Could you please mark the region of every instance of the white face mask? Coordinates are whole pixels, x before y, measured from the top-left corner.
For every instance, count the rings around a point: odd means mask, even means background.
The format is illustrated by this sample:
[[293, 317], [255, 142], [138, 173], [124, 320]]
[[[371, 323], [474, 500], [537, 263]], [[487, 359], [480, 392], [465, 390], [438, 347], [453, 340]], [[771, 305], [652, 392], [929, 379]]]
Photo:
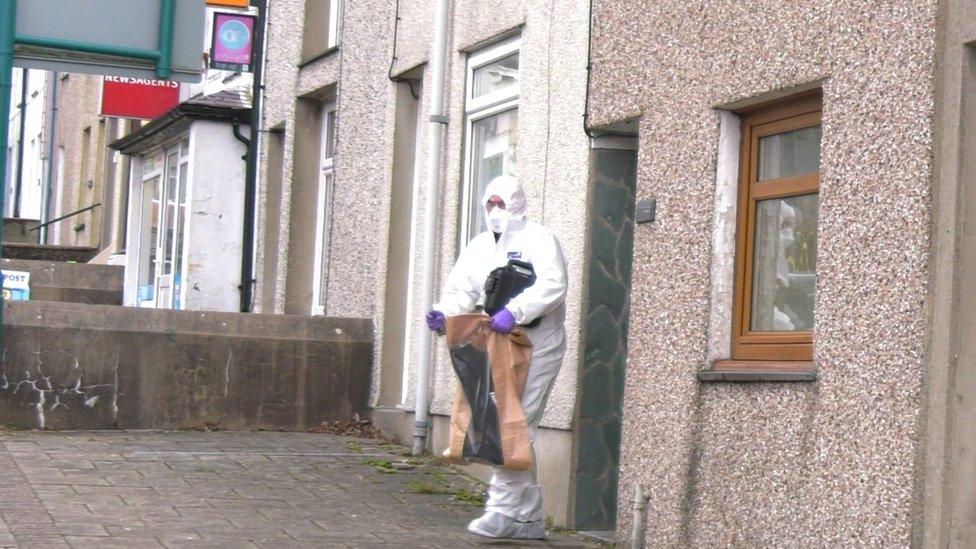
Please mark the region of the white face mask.
[[486, 220], [490, 230], [496, 233], [504, 233], [512, 217], [509, 212], [499, 207], [494, 207], [487, 215]]
[[781, 249], [785, 252], [794, 242], [794, 234], [792, 229], [788, 228], [783, 228], [785, 229], [780, 229], [779, 238], [779, 242]]

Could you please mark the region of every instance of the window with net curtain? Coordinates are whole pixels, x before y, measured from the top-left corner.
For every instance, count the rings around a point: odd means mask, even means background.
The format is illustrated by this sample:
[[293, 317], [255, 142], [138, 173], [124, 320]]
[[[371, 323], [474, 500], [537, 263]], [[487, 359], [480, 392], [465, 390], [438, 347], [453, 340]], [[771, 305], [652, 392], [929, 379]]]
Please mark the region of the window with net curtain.
[[743, 114], [735, 280], [732, 361], [756, 361], [790, 363], [812, 363], [816, 276], [821, 128], [821, 97], [817, 92]]
[[[757, 202], [755, 227], [751, 330], [779, 332], [811, 330], [813, 326], [813, 298], [815, 282], [816, 234], [818, 215], [818, 196], [815, 192], [788, 197], [768, 199]], [[758, 181], [768, 181], [818, 172], [821, 129], [819, 125], [759, 138]]]
[[517, 152], [519, 83], [519, 38], [514, 38], [473, 53], [468, 58], [468, 86], [465, 108], [467, 121], [466, 144], [466, 168], [463, 198], [464, 202], [463, 235], [465, 242], [484, 230], [484, 214], [480, 201], [488, 182], [499, 175], [516, 175]]

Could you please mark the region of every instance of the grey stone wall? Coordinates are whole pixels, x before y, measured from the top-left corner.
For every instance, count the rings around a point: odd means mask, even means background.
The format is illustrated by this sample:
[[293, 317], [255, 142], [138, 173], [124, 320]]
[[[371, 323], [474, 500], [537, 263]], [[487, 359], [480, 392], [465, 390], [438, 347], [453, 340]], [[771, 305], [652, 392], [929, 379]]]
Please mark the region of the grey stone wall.
[[976, 235], [976, 133], [976, 17], [976, 0], [951, 0], [940, 3], [941, 15], [946, 27], [939, 35], [939, 63], [936, 74], [937, 110], [934, 136], [935, 140], [933, 202], [933, 252], [930, 259], [932, 316], [930, 348], [927, 355], [930, 365], [926, 380], [924, 396], [925, 451], [920, 460], [920, 484], [924, 497], [916, 508], [916, 527], [912, 541], [918, 546], [959, 549], [976, 546], [976, 454], [973, 450], [976, 439], [976, 272], [976, 248], [972, 244]]
[[[639, 195], [658, 199], [658, 222], [636, 228], [628, 368], [625, 392], [620, 504], [629, 506], [638, 483], [649, 488], [647, 546], [909, 546], [917, 493], [916, 461], [920, 448], [927, 308], [932, 132], [937, 2], [933, 1], [854, 2], [672, 1], [639, 3], [599, 0], [594, 3], [593, 69], [590, 101], [591, 121], [598, 126], [640, 116]], [[719, 132], [717, 110], [755, 105], [815, 86], [823, 89], [823, 129], [814, 357], [819, 380], [812, 384], [702, 384], [695, 379], [708, 354], [711, 243]], [[621, 513], [617, 532], [624, 537], [630, 528], [630, 515]]]
[[591, 153], [591, 209], [589, 213], [589, 248], [591, 260], [588, 268], [584, 347], [579, 376], [579, 396], [576, 415], [575, 475], [573, 495], [574, 527], [579, 530], [612, 530], [616, 523], [623, 392], [626, 368], [634, 220], [636, 173], [636, 151], [595, 149]]
[[0, 375], [0, 423], [25, 428], [73, 429], [146, 428], [306, 429], [327, 420], [346, 419], [366, 411], [372, 350], [372, 329], [370, 320], [156, 310], [46, 302], [8, 302], [4, 311], [3, 360]]

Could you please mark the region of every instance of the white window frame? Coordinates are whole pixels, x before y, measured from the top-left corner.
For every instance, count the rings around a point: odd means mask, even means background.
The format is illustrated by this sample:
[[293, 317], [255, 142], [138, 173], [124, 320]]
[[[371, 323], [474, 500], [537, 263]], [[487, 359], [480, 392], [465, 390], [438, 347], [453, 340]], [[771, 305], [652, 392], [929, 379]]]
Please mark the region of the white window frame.
[[[480, 200], [480, 197], [472, 197], [472, 164], [473, 144], [472, 140], [474, 124], [481, 120], [511, 110], [518, 110], [520, 94], [520, 79], [516, 85], [474, 98], [474, 73], [477, 69], [521, 51], [521, 36], [516, 36], [487, 47], [469, 55], [467, 63], [466, 76], [465, 115], [466, 120], [465, 129], [464, 174], [461, 203], [461, 220], [460, 231], [462, 244], [470, 241], [479, 231], [471, 232], [470, 227], [471, 200]], [[521, 70], [521, 56], [519, 64]]]
[[[338, 124], [338, 119], [335, 101], [323, 105], [321, 113], [319, 168], [316, 213], [315, 247], [313, 271], [313, 283], [312, 302], [310, 310], [311, 315], [325, 315], [325, 304], [324, 299], [320, 300], [328, 270], [330, 235], [325, 232], [331, 227], [331, 206], [333, 190], [335, 183], [334, 157], [335, 151], [335, 135]], [[330, 114], [334, 120], [331, 135], [329, 125]], [[331, 140], [332, 156], [326, 156]]]
[[520, 82], [513, 86], [474, 98], [474, 92], [473, 79], [475, 71], [487, 65], [521, 51], [521, 37], [516, 36], [485, 48], [469, 55], [467, 63], [466, 80], [466, 103], [465, 107], [466, 113], [477, 111], [505, 102], [510, 102], [513, 97], [517, 99], [520, 92]]
[[[144, 166], [144, 159], [161, 153], [161, 163], [152, 170], [141, 174], [141, 195], [143, 199], [146, 192], [146, 183], [156, 177], [160, 178], [158, 184], [160, 189], [159, 216], [159, 229], [155, 241], [147, 244], [156, 250], [154, 277], [149, 283], [153, 285], [153, 299], [139, 302], [137, 306], [150, 308], [169, 309], [174, 308], [174, 284], [178, 261], [180, 265], [180, 273], [183, 278], [180, 285], [179, 308], [184, 309], [186, 305], [186, 260], [188, 252], [187, 239], [187, 220], [190, 205], [188, 199], [183, 212], [180, 208], [181, 175], [186, 172], [185, 185], [190, 186], [188, 137], [184, 136], [180, 140], [143, 155], [140, 164]], [[176, 153], [177, 170], [175, 176], [175, 209], [173, 221], [174, 227], [183, 227], [183, 252], [177, 257], [176, 251], [179, 241], [178, 236], [175, 231], [171, 248], [167, 250], [165, 239], [168, 228], [165, 210], [170, 183], [167, 177], [171, 153]], [[144, 246], [145, 212], [141, 209], [142, 199], [140, 199], [140, 207], [138, 231], [139, 252], [137, 264], [137, 270], [141, 269], [141, 258], [143, 253], [148, 251]], [[172, 254], [171, 272], [163, 275], [167, 252]], [[143, 272], [137, 272], [137, 287]]]
[[[158, 176], [159, 180], [154, 184], [160, 187], [160, 202], [157, 213], [160, 218], [159, 232], [162, 232], [162, 190], [166, 163], [165, 156], [165, 149], [156, 149], [151, 152], [142, 155], [140, 159], [140, 169], [142, 173], [139, 182], [140, 199], [137, 203], [139, 209], [137, 229], [136, 290], [137, 307], [154, 308], [157, 295], [156, 283], [158, 276], [160, 259], [158, 253], [158, 232], [156, 238], [149, 239], [146, 233], [149, 221], [144, 206], [144, 201], [151, 190], [147, 189], [147, 184]], [[140, 283], [144, 273], [143, 269], [151, 266], [153, 270], [153, 277], [145, 282], [153, 286], [153, 295], [151, 299], [145, 300], [139, 300], [138, 295], [140, 288], [146, 285]], [[159, 154], [159, 165], [153, 164], [153, 170], [145, 171], [146, 159]], [[147, 265], [143, 266], [143, 256], [151, 251], [156, 250], [157, 254], [155, 258], [149, 260]]]

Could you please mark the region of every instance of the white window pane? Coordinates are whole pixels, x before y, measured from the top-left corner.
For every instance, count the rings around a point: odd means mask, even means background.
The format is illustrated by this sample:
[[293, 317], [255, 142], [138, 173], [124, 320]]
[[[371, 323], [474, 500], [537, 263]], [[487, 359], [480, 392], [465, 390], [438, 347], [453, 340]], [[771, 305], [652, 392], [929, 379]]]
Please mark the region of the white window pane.
[[815, 273], [817, 248], [818, 194], [810, 194], [788, 198], [764, 200], [757, 203], [754, 250], [754, 262], [752, 288], [751, 331], [807, 331], [813, 328], [813, 308], [816, 282]]
[[145, 301], [153, 299], [157, 257], [157, 241], [159, 226], [160, 194], [160, 175], [143, 182], [141, 225], [141, 250], [139, 266], [138, 300]]
[[177, 206], [176, 198], [177, 193], [178, 155], [174, 152], [168, 155], [167, 160], [166, 196], [164, 208], [165, 216], [164, 224], [165, 236], [163, 243], [163, 265], [162, 274], [172, 274], [176, 214]]
[[473, 70], [473, 84], [472, 97], [476, 98], [508, 88], [517, 86], [519, 82], [519, 52], [513, 54]]
[[494, 178], [501, 175], [514, 175], [516, 166], [516, 152], [518, 121], [518, 112], [516, 108], [474, 122], [472, 126], [470, 199], [469, 208], [469, 239], [485, 229], [483, 208], [481, 202], [482, 195], [488, 183]]
[[178, 198], [178, 207], [176, 225], [176, 245], [174, 257], [173, 300], [173, 309], [181, 309], [181, 304], [180, 300], [181, 294], [183, 258], [185, 235], [184, 231], [186, 214], [186, 198], [187, 194], [186, 190], [188, 165], [184, 162], [180, 166]]
[[759, 167], [758, 180], [762, 181], [818, 172], [820, 167], [820, 154], [821, 126], [818, 125], [759, 138]]
[[164, 156], [162, 150], [152, 156], [148, 156], [144, 157], [144, 161], [143, 172], [145, 178], [145, 175], [158, 169], [161, 169]]
[[327, 112], [326, 121], [326, 135], [325, 158], [334, 158], [335, 137], [336, 133], [336, 110], [331, 110]]
[[321, 205], [321, 210], [323, 214], [320, 226], [321, 233], [320, 237], [321, 241], [321, 248], [318, 252], [319, 260], [318, 270], [320, 278], [318, 282], [319, 291], [317, 298], [318, 305], [324, 307], [326, 302], [327, 286], [326, 282], [328, 275], [329, 243], [331, 197], [334, 180], [334, 174], [326, 174], [322, 180], [325, 187], [323, 194], [324, 204]]

